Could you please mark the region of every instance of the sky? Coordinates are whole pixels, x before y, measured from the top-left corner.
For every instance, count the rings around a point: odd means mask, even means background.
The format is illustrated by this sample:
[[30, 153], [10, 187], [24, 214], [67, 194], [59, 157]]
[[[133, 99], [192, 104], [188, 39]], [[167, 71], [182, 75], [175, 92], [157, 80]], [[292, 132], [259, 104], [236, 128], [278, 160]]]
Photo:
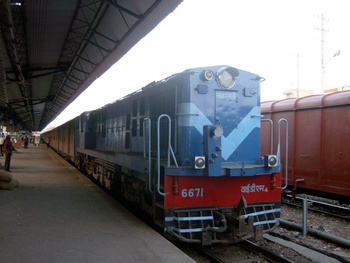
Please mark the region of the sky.
[[[152, 81], [157, 81], [190, 68], [217, 65], [227, 65], [255, 73], [266, 79], [261, 85], [261, 101], [285, 99], [284, 91], [290, 89], [310, 90], [315, 94], [321, 93], [323, 89], [329, 89], [350, 85], [349, 67], [347, 63], [350, 59], [350, 28], [348, 6], [349, 0], [185, 0], [152, 31], [135, 45], [128, 53], [99, 78], [56, 118], [48, 127], [57, 126], [73, 118], [83, 112], [101, 107], [145, 86]], [[324, 74], [322, 74], [322, 56], [324, 63]], [[340, 50], [338, 57], [333, 55]], [[322, 86], [322, 75], [324, 80]]]

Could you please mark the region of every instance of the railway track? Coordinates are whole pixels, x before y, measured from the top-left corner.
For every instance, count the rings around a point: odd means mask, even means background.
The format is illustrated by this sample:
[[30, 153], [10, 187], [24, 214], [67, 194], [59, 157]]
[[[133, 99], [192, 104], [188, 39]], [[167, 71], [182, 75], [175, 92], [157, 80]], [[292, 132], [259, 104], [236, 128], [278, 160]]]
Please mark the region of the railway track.
[[247, 263], [252, 262], [258, 262], [262, 263], [266, 262], [272, 262], [291, 263], [295, 261], [289, 259], [263, 246], [248, 240], [238, 244], [223, 246], [214, 248], [210, 247], [205, 247], [197, 245], [192, 246], [193, 250], [203, 257], [203, 260], [196, 260], [202, 262], [221, 263], [236, 262], [243, 262]]
[[275, 252], [261, 246], [256, 243], [247, 240], [243, 242], [240, 245], [251, 252], [263, 255], [266, 260], [268, 260], [268, 262], [274, 262], [279, 263], [277, 262], [286, 263], [290, 263], [295, 261], [292, 261]]
[[308, 205], [308, 210], [318, 212], [329, 215], [333, 217], [345, 219], [350, 221], [350, 208], [348, 207], [338, 205], [330, 203], [331, 202], [320, 201], [312, 199], [310, 199], [298, 196], [292, 201], [292, 195], [288, 195], [282, 198], [284, 199], [282, 200], [283, 204], [302, 208], [305, 199]]
[[194, 246], [195, 250], [201, 255], [208, 260], [213, 263], [227, 263], [212, 253], [207, 249], [201, 246]]

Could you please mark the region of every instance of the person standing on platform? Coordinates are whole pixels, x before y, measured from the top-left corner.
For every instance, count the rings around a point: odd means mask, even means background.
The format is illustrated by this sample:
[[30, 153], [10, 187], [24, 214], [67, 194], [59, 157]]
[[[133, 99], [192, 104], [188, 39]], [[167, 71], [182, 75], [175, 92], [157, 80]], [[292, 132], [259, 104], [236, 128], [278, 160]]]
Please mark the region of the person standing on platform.
[[26, 135], [24, 139], [24, 148], [28, 148], [29, 140], [28, 136]]
[[0, 155], [3, 156], [3, 146], [5, 138], [3, 133], [1, 133], [0, 138]]
[[11, 140], [10, 135], [7, 135], [3, 145], [3, 150], [5, 153], [5, 171], [11, 172], [10, 169], [10, 165], [12, 152], [13, 148]]

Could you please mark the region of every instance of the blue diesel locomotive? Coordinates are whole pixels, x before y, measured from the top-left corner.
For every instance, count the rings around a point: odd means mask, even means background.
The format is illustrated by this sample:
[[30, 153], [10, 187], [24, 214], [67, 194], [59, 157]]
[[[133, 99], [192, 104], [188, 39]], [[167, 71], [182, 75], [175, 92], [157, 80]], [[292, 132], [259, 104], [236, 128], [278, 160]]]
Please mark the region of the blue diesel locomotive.
[[149, 85], [115, 102], [93, 111], [85, 112], [76, 118], [44, 135], [51, 138], [50, 146], [71, 159], [77, 167], [86, 172], [105, 188], [117, 193], [136, 204], [152, 216], [155, 223], [164, 228], [164, 233], [168, 238], [204, 244], [237, 242], [249, 237], [261, 237], [263, 232], [273, 229], [280, 216], [281, 184], [281, 166], [277, 155], [260, 156], [260, 88], [261, 76], [228, 66], [214, 66], [210, 67], [190, 69]]

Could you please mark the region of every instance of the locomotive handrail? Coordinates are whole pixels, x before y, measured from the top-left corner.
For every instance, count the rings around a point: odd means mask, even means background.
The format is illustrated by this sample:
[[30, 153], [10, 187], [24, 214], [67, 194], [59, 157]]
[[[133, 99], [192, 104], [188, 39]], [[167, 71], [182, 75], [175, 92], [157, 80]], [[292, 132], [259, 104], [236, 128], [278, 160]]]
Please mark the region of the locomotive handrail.
[[252, 118], [264, 118], [264, 115], [251, 115]]
[[199, 113], [177, 113], [176, 116], [199, 116]]
[[[151, 119], [149, 118], [144, 118], [143, 121], [143, 130], [146, 131], [146, 124], [150, 125], [148, 126], [148, 132], [148, 153], [150, 156], [150, 152], [151, 148], [150, 148], [151, 132], [150, 134], [151, 130], [150, 126], [151, 124]], [[147, 157], [146, 148], [146, 136], [143, 136], [143, 155], [145, 159]]]
[[[148, 178], [149, 191], [152, 193], [154, 193], [151, 186], [152, 186], [151, 181], [151, 119], [149, 118], [144, 118], [143, 123], [143, 130], [146, 131], [146, 123], [148, 123]], [[146, 150], [146, 136], [143, 136], [144, 154], [144, 158], [146, 158], [147, 157]]]
[[270, 124], [270, 154], [273, 154], [273, 120], [269, 119], [263, 119], [260, 121], [265, 122], [269, 122]]
[[160, 187], [160, 120], [164, 117], [168, 119], [169, 126], [168, 139], [168, 149], [167, 166], [170, 167], [170, 153], [172, 156], [175, 164], [177, 168], [178, 166], [171, 144], [171, 118], [166, 114], [162, 114], [158, 117], [157, 126], [157, 182], [157, 190], [159, 194], [164, 196], [166, 194], [163, 192], [161, 192]]
[[286, 147], [285, 171], [285, 186], [281, 189], [284, 190], [287, 188], [288, 184], [288, 122], [285, 118], [281, 118], [278, 122], [278, 148], [277, 152], [278, 158], [278, 163], [281, 164], [280, 144], [281, 138], [281, 122], [285, 122], [286, 132]]

